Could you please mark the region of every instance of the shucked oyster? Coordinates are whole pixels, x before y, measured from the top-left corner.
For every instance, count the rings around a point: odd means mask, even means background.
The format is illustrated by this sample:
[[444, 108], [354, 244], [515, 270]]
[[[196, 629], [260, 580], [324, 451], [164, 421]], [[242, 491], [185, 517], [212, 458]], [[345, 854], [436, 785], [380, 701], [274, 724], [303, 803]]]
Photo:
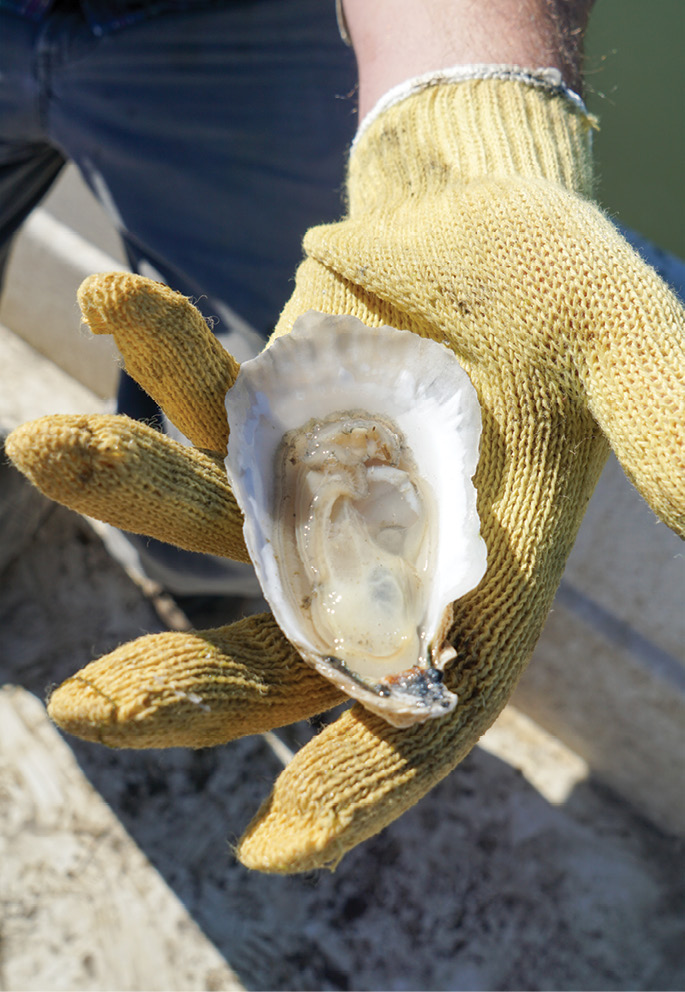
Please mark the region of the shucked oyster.
[[352, 316], [334, 317], [311, 312], [298, 319], [291, 334], [280, 338], [254, 360], [245, 363], [227, 398], [230, 435], [226, 468], [245, 518], [245, 540], [266, 598], [285, 636], [319, 672], [392, 724], [402, 727], [450, 712], [457, 699], [442, 683], [442, 668], [455, 655], [446, 638], [452, 615], [451, 603], [477, 585], [485, 571], [486, 551], [480, 535], [472, 477], [477, 463], [481, 416], [474, 388], [451, 352], [440, 344], [389, 327], [369, 328]]

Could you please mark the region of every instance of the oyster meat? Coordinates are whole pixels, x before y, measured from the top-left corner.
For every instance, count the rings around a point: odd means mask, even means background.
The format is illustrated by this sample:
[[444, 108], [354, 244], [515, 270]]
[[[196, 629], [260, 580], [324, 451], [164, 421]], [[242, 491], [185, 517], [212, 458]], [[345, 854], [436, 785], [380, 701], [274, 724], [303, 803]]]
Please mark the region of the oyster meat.
[[298, 319], [291, 334], [278, 339], [257, 358], [244, 364], [227, 400], [230, 435], [226, 469], [245, 518], [245, 539], [265, 596], [286, 637], [319, 672], [394, 725], [405, 726], [450, 712], [457, 700], [442, 682], [442, 667], [455, 655], [447, 640], [453, 601], [477, 585], [485, 570], [486, 555], [479, 529], [472, 478], [477, 462], [481, 411], [472, 384], [452, 353], [440, 344], [389, 327], [369, 328], [351, 316], [334, 317], [311, 312]]

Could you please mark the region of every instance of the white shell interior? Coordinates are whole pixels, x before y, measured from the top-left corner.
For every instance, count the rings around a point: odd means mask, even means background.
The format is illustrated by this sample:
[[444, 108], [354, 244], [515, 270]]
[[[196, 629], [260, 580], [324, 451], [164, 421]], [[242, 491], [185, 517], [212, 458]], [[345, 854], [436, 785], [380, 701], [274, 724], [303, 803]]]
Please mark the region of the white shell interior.
[[[451, 710], [457, 699], [445, 689], [436, 671], [452, 653], [443, 651], [445, 629], [453, 602], [478, 584], [486, 568], [486, 552], [476, 510], [476, 493], [471, 480], [477, 466], [480, 431], [480, 410], [474, 387], [450, 350], [432, 341], [387, 327], [369, 328], [351, 316], [332, 317], [311, 311], [296, 322], [291, 334], [278, 339], [258, 357], [242, 365], [239, 375], [226, 400], [230, 430], [227, 469], [237, 500], [245, 516], [245, 539], [265, 596], [282, 630], [307, 661], [350, 694], [397, 726], [405, 726]], [[312, 628], [311, 612], [292, 591], [292, 575], [282, 574], [284, 495], [278, 477], [284, 434], [344, 411], [354, 411], [396, 426], [414, 463], [430, 515], [430, 562], [421, 574], [425, 586], [415, 650], [400, 652], [401, 664], [383, 675], [383, 670], [365, 663], [359, 651], [344, 663], [336, 646], [345, 642], [345, 633], [336, 617], [330, 646]], [[359, 617], [355, 626], [366, 629], [363, 611], [369, 603], [358, 595]], [[382, 467], [375, 471], [395, 483], [394, 469]], [[305, 550], [304, 569], [316, 569]], [[354, 602], [354, 578], [348, 588]]]

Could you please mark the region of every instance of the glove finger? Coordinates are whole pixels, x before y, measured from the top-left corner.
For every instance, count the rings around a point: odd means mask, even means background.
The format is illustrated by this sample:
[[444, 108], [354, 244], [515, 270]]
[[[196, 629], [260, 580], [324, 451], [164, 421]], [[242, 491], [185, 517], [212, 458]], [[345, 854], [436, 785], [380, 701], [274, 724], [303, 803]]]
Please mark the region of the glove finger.
[[134, 274], [116, 272], [90, 276], [79, 286], [78, 297], [84, 320], [94, 334], [111, 333], [125, 361], [126, 370], [166, 413], [171, 421], [198, 447], [225, 454], [229, 432], [224, 403], [226, 391], [233, 385], [239, 369], [238, 363], [224, 350], [209, 329], [201, 313], [183, 296], [163, 284]]
[[242, 516], [230, 488], [221, 461], [196, 449], [185, 447], [143, 423], [115, 415], [66, 415], [41, 418], [15, 429], [6, 440], [6, 452], [18, 468], [49, 498], [124, 530], [162, 540], [188, 550], [249, 561], [242, 534]]
[[585, 244], [594, 225], [596, 235], [592, 240], [594, 258], [584, 248], [584, 263], [592, 272], [601, 274], [590, 293], [576, 301], [582, 328], [579, 337], [583, 353], [584, 378], [590, 410], [607, 437], [628, 477], [664, 522], [680, 535], [685, 537], [685, 311], [674, 294], [601, 215], [589, 213], [581, 233]]
[[467, 754], [493, 718], [476, 699], [471, 705], [461, 705], [456, 719], [433, 720], [406, 730], [398, 730], [357, 704], [300, 751], [279, 776], [272, 793], [255, 816], [237, 846], [236, 855], [246, 867], [267, 872], [290, 873], [309, 871], [323, 867], [334, 868], [349, 850], [380, 831], [419, 800]]
[[84, 739], [116, 747], [144, 748], [213, 746], [248, 734], [258, 733], [313, 716], [345, 700], [343, 694], [309, 667], [286, 641], [270, 614], [246, 618], [233, 625], [205, 631], [169, 632], [144, 636], [89, 664], [52, 693], [48, 707], [49, 715], [62, 729]]

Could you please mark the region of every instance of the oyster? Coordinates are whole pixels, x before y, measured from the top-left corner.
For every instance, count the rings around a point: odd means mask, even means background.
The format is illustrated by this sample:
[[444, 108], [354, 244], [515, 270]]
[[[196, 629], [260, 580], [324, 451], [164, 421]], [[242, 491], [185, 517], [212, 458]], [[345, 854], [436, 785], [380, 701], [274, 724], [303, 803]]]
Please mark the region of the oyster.
[[442, 668], [455, 654], [446, 639], [452, 616], [452, 603], [478, 584], [486, 568], [485, 544], [480, 536], [473, 476], [477, 461], [481, 414], [474, 388], [451, 351], [437, 343], [390, 327], [368, 328], [352, 316], [333, 317], [312, 311], [297, 320], [291, 334], [279, 338], [256, 359], [245, 363], [226, 399], [230, 431], [226, 468], [245, 520], [245, 540], [264, 594], [284, 634], [308, 662], [340, 688], [400, 728], [453, 710], [457, 697], [442, 684]]

